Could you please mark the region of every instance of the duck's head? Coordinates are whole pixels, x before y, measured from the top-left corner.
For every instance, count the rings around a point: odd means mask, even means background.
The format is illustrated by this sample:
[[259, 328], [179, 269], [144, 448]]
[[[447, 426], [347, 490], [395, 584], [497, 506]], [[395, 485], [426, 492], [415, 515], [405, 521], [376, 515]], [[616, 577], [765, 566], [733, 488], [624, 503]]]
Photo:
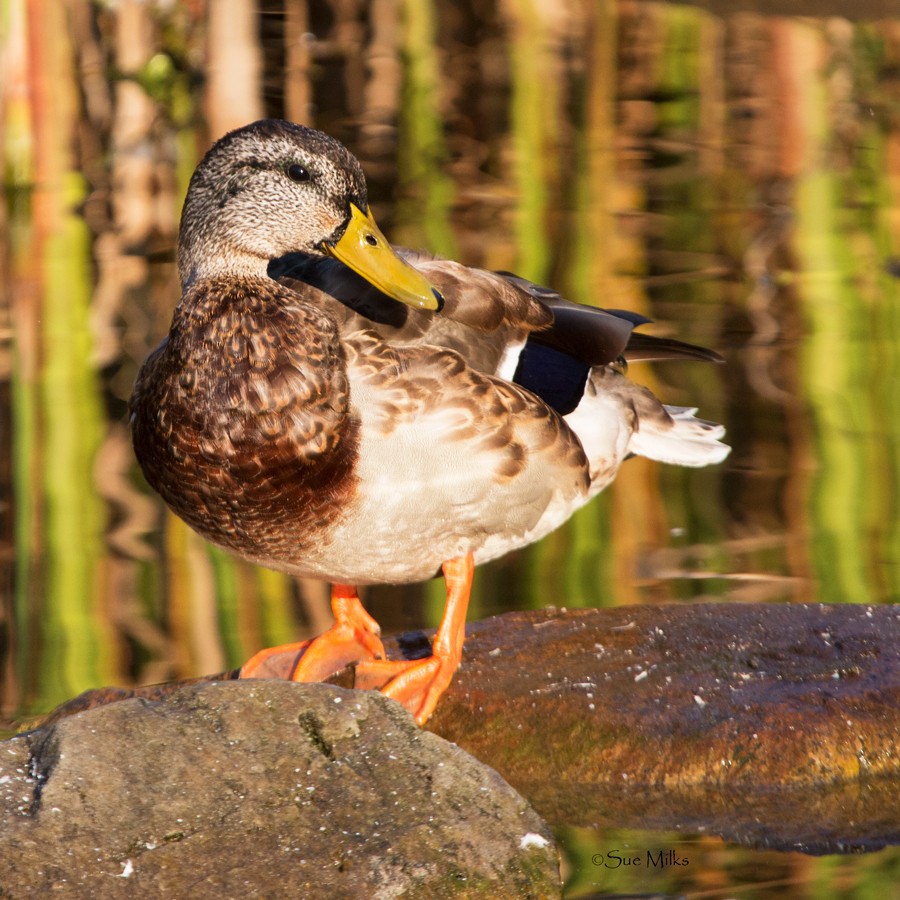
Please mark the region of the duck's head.
[[365, 179], [359, 162], [340, 142], [318, 131], [280, 120], [261, 120], [227, 134], [209, 150], [192, 177], [182, 214], [178, 260], [183, 289], [203, 277], [265, 277], [268, 262], [287, 253], [334, 256], [385, 293], [414, 307], [439, 311], [444, 299], [422, 275], [394, 252], [369, 213]]

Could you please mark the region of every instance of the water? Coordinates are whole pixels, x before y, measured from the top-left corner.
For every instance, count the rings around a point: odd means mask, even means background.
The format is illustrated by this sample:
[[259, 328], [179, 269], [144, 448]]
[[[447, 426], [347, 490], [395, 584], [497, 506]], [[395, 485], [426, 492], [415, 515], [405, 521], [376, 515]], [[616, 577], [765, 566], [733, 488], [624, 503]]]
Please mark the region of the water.
[[[260, 647], [320, 630], [329, 620], [326, 590], [249, 567], [206, 545], [164, 510], [136, 472], [124, 409], [138, 365], [165, 333], [178, 290], [172, 258], [180, 203], [192, 168], [212, 137], [262, 115], [281, 115], [325, 129], [346, 142], [367, 169], [374, 215], [392, 239], [490, 268], [515, 270], [582, 302], [633, 309], [653, 317], [655, 331], [717, 348], [726, 365], [675, 364], [631, 370], [670, 404], [699, 406], [702, 416], [726, 423], [734, 452], [724, 466], [692, 472], [631, 460], [610, 490], [542, 544], [478, 570], [471, 618], [529, 606], [721, 601], [891, 603], [900, 599], [900, 77], [900, 23], [857, 3], [853, 22], [808, 9], [806, 18], [711, 11], [677, 3], [510, 3], [488, 10], [412, 1], [355, 8], [321, 1], [263, 5], [263, 15], [221, 21], [212, 3], [205, 32], [203, 5], [125, 4], [107, 9], [76, 2], [71, 18], [41, 23], [41, 56], [30, 56], [24, 3], [12, 3], [4, 37], [5, 289], [0, 334], [0, 499], [3, 503], [0, 562], [0, 714], [10, 727], [89, 687], [189, 677], [238, 665]], [[769, 882], [744, 895], [825, 896], [834, 877], [851, 897], [888, 889], [900, 858], [894, 850], [857, 858], [747, 852], [712, 839], [563, 829], [573, 897], [604, 889], [723, 894], [729, 885]], [[444, 588], [434, 585], [371, 589], [369, 606], [387, 631], [437, 624]], [[659, 846], [684, 850], [692, 864], [615, 870], [585, 862], [629, 843], [641, 856]]]

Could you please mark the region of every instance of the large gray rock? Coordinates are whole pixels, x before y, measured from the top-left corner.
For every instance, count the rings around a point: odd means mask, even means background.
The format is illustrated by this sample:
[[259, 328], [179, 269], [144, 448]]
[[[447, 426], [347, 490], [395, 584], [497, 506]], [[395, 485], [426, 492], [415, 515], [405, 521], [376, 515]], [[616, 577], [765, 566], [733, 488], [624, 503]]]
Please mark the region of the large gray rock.
[[558, 859], [548, 827], [496, 773], [450, 743], [417, 727], [405, 710], [375, 693], [350, 691], [327, 685], [234, 681], [189, 685], [159, 699], [132, 698], [82, 712], [0, 744], [0, 898], [52, 894], [64, 897], [307, 897], [311, 898], [478, 897], [550, 897], [559, 895]]

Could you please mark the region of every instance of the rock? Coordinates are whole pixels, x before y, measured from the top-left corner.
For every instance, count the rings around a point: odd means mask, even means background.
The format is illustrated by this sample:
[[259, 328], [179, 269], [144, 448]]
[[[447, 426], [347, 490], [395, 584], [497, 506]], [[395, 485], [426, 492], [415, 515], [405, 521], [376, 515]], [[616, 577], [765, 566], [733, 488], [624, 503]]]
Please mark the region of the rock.
[[[874, 849], [900, 840], [900, 625], [900, 609], [895, 606], [736, 604], [672, 605], [603, 609], [547, 610], [512, 613], [468, 625], [462, 667], [426, 728], [459, 745], [495, 769], [552, 824], [687, 830], [716, 834], [738, 843], [819, 852]], [[385, 640], [389, 655], [411, 657], [429, 652], [428, 636], [418, 633]], [[57, 710], [56, 717], [123, 696], [108, 688], [88, 694]], [[125, 693], [157, 697], [177, 688], [165, 684]]]
[[[625, 781], [670, 788], [770, 783], [817, 784], [900, 773], [900, 609], [894, 607], [741, 605], [665, 606], [512, 613], [495, 622], [475, 623], [468, 632], [465, 664], [427, 727], [451, 740], [460, 742], [481, 759], [493, 761], [505, 773], [535, 778], [538, 773], [551, 783], [570, 780], [620, 784]], [[510, 729], [524, 735], [520, 741], [497, 740], [497, 733]], [[540, 741], [541, 753], [532, 755], [522, 743]], [[549, 708], [554, 728], [547, 729]]]
[[900, 841], [900, 609], [894, 606], [734, 604], [707, 604], [513, 613], [469, 627], [462, 669], [427, 726], [492, 766], [553, 824], [706, 831], [743, 844], [820, 852], [874, 849]]
[[361, 897], [559, 897], [558, 860], [548, 827], [495, 772], [435, 735], [420, 730], [405, 710], [379, 695], [326, 685], [232, 681], [184, 686], [158, 699], [135, 697], [74, 714], [0, 744], [0, 897], [55, 894], [64, 897]]

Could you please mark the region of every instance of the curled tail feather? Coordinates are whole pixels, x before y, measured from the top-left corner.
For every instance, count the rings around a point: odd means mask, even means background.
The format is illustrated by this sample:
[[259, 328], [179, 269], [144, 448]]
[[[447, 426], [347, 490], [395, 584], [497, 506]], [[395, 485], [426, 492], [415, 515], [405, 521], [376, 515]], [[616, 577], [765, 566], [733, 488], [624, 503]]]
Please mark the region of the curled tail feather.
[[695, 417], [698, 408], [663, 406], [666, 416], [640, 417], [638, 427], [631, 436], [628, 447], [628, 452], [666, 463], [692, 467], [698, 467], [719, 463], [727, 457], [731, 448], [720, 440], [725, 434], [724, 426]]

